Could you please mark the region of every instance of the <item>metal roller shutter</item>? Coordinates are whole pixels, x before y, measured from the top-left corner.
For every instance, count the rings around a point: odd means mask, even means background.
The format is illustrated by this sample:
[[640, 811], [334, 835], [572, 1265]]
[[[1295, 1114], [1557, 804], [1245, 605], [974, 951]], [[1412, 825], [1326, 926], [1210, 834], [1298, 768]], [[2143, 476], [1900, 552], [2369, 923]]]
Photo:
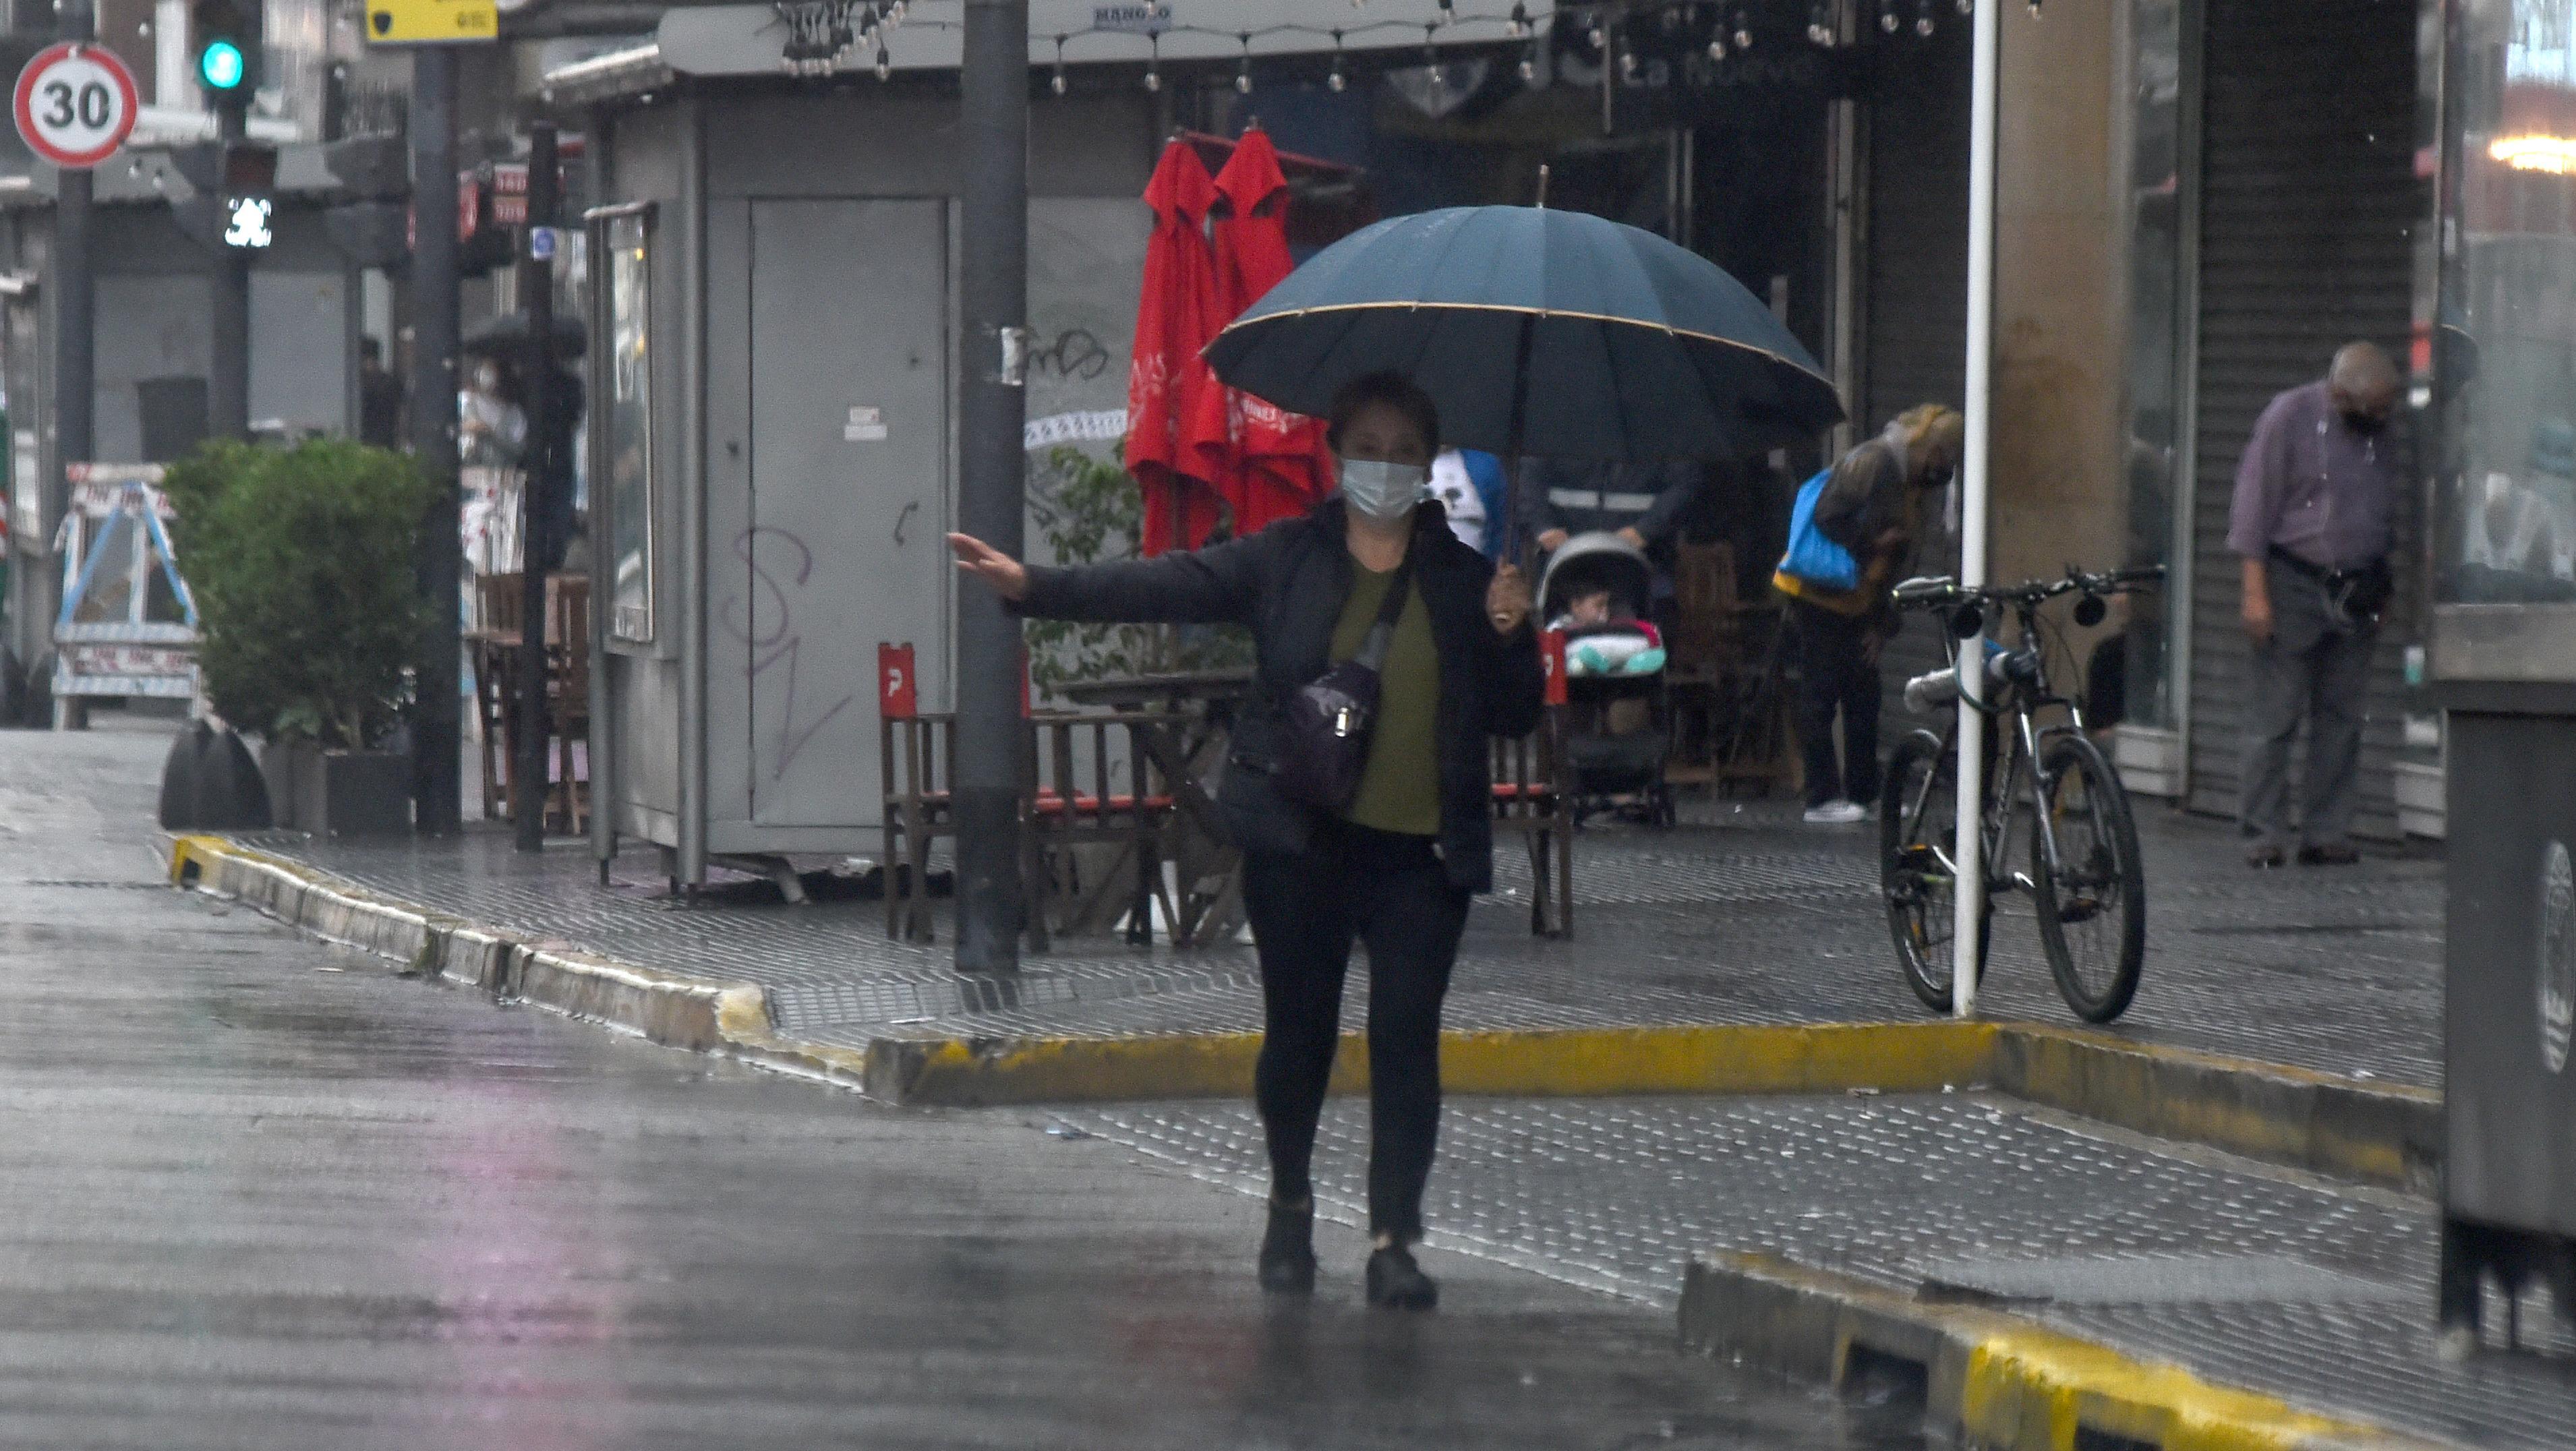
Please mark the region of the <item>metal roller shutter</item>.
[[[2203, 54], [2205, 71], [2192, 630], [2190, 806], [2233, 815], [2238, 804], [2249, 655], [2239, 622], [2239, 564], [2224, 545], [2235, 472], [2253, 423], [2277, 392], [2320, 376], [2337, 345], [2360, 337], [2378, 341], [2403, 363], [2410, 329], [2413, 233], [2422, 209], [2414, 168], [2417, 16], [2413, 0], [2209, 0]], [[2400, 517], [2398, 591], [2374, 670], [2356, 831], [2375, 836], [2395, 835], [2391, 764], [2402, 738], [2402, 642], [2415, 638], [2413, 517]]]
[[[1960, 406], [1964, 388], [1971, 27], [1946, 15], [1931, 37], [1919, 38], [1907, 30], [1875, 41], [1867, 127], [1867, 244], [1858, 423], [1873, 432], [1906, 408], [1929, 400]], [[1908, 677], [1940, 667], [1944, 651], [1934, 622], [1915, 614], [1882, 657], [1889, 731], [1907, 722], [1900, 691]], [[1955, 541], [1927, 542], [1920, 565], [1928, 572], [1951, 572], [1957, 565]]]

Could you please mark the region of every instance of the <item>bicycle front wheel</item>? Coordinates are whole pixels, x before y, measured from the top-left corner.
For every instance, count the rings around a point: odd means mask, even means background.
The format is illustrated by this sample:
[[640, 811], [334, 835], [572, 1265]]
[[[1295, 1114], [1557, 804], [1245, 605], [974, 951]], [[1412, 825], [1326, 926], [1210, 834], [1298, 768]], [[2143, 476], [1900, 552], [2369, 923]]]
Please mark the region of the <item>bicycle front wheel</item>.
[[2040, 815], [2031, 834], [2032, 875], [2040, 936], [2063, 997], [2081, 1018], [2098, 1024], [2116, 1019], [2129, 1006], [2140, 981], [2145, 938], [2145, 900], [2140, 848], [2125, 792], [2108, 762], [2088, 738], [2063, 734], [2044, 747], [2034, 783]]
[[[1883, 892], [1893, 941], [1909, 986], [1924, 1005], [1940, 1013], [1951, 1010], [1954, 973], [1956, 786], [1954, 761], [1936, 736], [1917, 731], [1898, 742], [1883, 780], [1879, 813]], [[1980, 985], [1991, 932], [1991, 906], [1981, 916], [1977, 955]]]

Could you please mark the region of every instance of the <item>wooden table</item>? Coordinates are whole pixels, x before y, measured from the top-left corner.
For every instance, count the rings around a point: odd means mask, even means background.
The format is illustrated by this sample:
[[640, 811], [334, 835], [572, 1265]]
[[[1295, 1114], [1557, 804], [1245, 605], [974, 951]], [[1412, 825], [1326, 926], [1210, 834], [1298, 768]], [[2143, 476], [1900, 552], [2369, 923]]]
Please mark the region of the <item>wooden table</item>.
[[1173, 938], [1177, 944], [1205, 947], [1224, 939], [1241, 926], [1241, 856], [1231, 843], [1215, 801], [1200, 783], [1223, 763], [1236, 710], [1254, 689], [1255, 676], [1250, 667], [1077, 682], [1054, 692], [1077, 704], [1113, 709], [1132, 724], [1131, 738], [1167, 783], [1185, 826], [1165, 848], [1165, 856], [1175, 864], [1178, 886]]

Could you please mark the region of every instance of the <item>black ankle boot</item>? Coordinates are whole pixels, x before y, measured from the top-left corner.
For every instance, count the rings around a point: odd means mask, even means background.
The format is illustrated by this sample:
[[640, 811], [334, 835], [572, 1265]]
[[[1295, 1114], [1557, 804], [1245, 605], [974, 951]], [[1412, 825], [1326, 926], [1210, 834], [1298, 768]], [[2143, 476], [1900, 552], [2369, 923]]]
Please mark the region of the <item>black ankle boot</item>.
[[1421, 1270], [1404, 1245], [1375, 1249], [1366, 1264], [1366, 1298], [1371, 1305], [1397, 1309], [1428, 1310], [1437, 1306], [1437, 1284]]
[[1312, 1246], [1313, 1206], [1311, 1199], [1297, 1206], [1285, 1206], [1274, 1200], [1268, 1204], [1268, 1224], [1258, 1258], [1258, 1277], [1264, 1291], [1283, 1293], [1310, 1293], [1314, 1286], [1316, 1262]]

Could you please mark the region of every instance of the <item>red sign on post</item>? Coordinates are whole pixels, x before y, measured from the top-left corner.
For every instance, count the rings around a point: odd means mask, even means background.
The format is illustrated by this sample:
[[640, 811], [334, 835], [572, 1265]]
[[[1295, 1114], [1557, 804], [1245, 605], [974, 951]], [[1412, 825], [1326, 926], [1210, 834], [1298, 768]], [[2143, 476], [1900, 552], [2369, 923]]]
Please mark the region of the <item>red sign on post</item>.
[[1566, 637], [1562, 630], [1548, 630], [1541, 633], [1541, 647], [1544, 675], [1544, 698], [1546, 705], [1565, 705], [1568, 701]]
[[881, 643], [878, 647], [880, 710], [881, 719], [913, 719], [917, 714], [917, 684], [914, 647], [910, 644]]
[[35, 155], [63, 169], [88, 169], [110, 159], [129, 136], [139, 114], [139, 96], [131, 72], [113, 52], [92, 42], [59, 42], [37, 53], [17, 76], [13, 114], [19, 134]]

